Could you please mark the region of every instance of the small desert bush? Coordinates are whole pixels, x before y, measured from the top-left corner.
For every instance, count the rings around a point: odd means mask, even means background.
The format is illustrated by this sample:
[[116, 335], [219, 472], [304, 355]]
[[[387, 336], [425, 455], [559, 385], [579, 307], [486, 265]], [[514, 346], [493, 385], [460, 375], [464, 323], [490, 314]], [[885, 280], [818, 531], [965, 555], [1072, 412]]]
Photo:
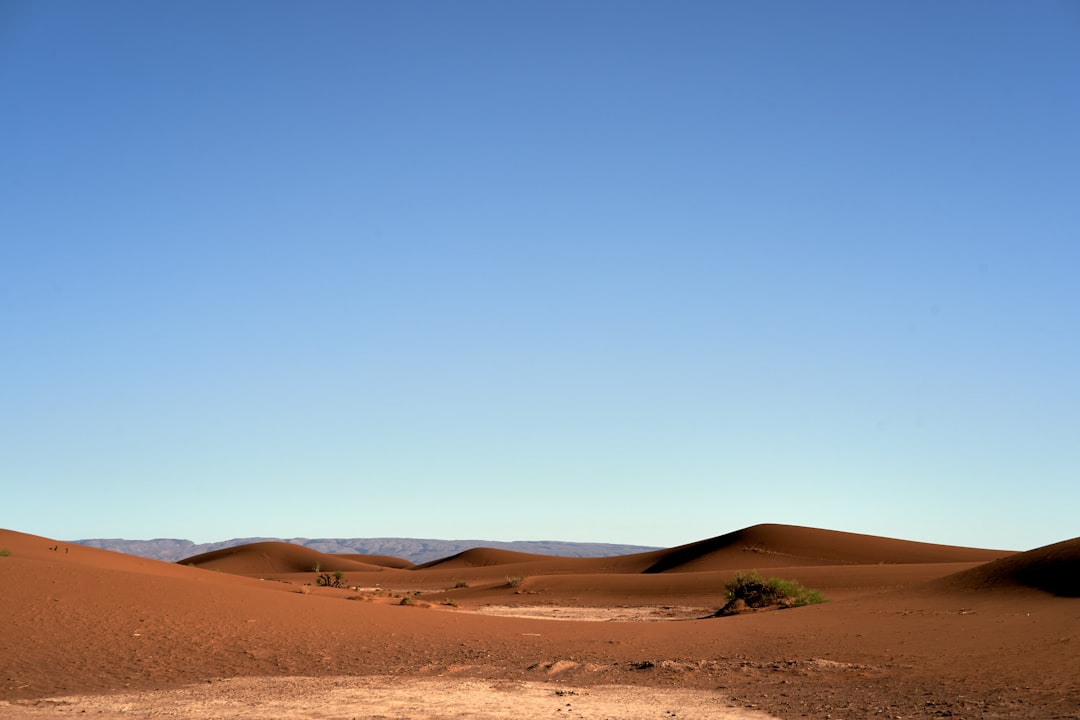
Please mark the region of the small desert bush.
[[520, 576], [508, 576], [506, 579], [507, 585], [511, 587], [517, 587], [521, 585], [525, 578]]
[[5, 549], [0, 549], [0, 557], [8, 557], [11, 555], [11, 551], [9, 549], [3, 548]]
[[468, 588], [470, 584], [466, 581], [462, 580], [457, 582], [454, 587], [456, 589], [464, 588]]
[[403, 606], [413, 605], [415, 603], [414, 599], [410, 596], [406, 595], [401, 600], [399, 604]]
[[818, 591], [806, 588], [794, 580], [786, 580], [774, 577], [765, 579], [755, 571], [745, 574], [740, 572], [736, 574], [735, 578], [726, 584], [725, 589], [728, 600], [727, 604], [717, 612], [717, 615], [730, 615], [749, 609], [755, 609], [771, 607], [782, 608], [789, 608], [821, 603], [826, 600]]
[[339, 570], [333, 573], [325, 572], [320, 573], [317, 580], [318, 585], [326, 587], [340, 588], [343, 587], [344, 576], [344, 572]]
[[451, 598], [444, 598], [441, 602], [441, 604], [446, 606], [458, 608], [459, 604], [455, 599]]

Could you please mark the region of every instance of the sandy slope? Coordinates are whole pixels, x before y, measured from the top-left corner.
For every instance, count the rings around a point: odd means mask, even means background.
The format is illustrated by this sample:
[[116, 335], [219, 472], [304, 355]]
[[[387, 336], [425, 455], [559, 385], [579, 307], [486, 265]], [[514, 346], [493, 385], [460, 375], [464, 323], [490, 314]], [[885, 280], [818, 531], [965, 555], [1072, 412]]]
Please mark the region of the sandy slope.
[[[429, 566], [397, 567], [266, 544], [214, 558], [188, 559], [201, 567], [157, 562], [0, 530], [0, 595], [7, 619], [0, 634], [0, 701], [19, 703], [81, 693], [170, 689], [221, 678], [383, 677], [555, 683], [580, 689], [600, 685], [691, 688], [781, 717], [944, 717], [1080, 717], [1080, 604], [1055, 577], [1073, 571], [1080, 548], [1077, 540], [1022, 554], [931, 545], [787, 526], [759, 526], [698, 544], [622, 558], [568, 559], [480, 550]], [[825, 605], [717, 619], [658, 622], [573, 622], [488, 616], [469, 611], [492, 605], [576, 608], [666, 605], [707, 610], [721, 605], [723, 581], [737, 569], [753, 568], [801, 580], [833, 598]], [[326, 570], [342, 569], [352, 590], [313, 587], [315, 563]], [[399, 605], [403, 593], [415, 599], [412, 606]]]

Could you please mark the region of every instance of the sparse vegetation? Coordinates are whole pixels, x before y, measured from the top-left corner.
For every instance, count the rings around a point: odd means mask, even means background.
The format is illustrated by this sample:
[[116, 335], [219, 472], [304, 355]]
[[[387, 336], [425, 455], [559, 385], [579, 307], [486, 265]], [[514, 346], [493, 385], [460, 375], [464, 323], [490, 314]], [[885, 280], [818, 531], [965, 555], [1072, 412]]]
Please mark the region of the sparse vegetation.
[[399, 604], [403, 606], [414, 605], [415, 601], [411, 596], [405, 595], [407, 596], [402, 597]]
[[748, 573], [737, 573], [734, 579], [725, 585], [728, 602], [717, 612], [715, 616], [725, 616], [756, 609], [770, 608], [783, 609], [821, 603], [826, 600], [818, 591], [806, 588], [796, 581], [777, 578], [764, 578], [755, 571]]
[[333, 573], [325, 572], [320, 573], [317, 580], [318, 585], [326, 587], [339, 588], [343, 587], [344, 576], [344, 572], [340, 570]]
[[11, 555], [11, 551], [9, 549], [3, 548], [5, 549], [0, 549], [0, 557], [8, 557]]
[[457, 582], [454, 587], [455, 589], [459, 589], [468, 588], [470, 584], [466, 581], [462, 580]]
[[458, 608], [459, 604], [455, 599], [451, 598], [444, 598], [441, 602], [441, 604], [446, 606]]
[[525, 578], [520, 576], [508, 576], [506, 579], [508, 586], [513, 587], [518, 587], [521, 585]]

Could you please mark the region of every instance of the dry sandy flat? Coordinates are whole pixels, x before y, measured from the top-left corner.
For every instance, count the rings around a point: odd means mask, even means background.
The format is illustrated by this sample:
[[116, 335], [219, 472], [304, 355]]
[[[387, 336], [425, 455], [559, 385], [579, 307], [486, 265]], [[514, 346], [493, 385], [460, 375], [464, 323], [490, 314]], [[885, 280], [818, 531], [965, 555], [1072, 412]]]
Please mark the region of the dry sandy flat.
[[[763, 525], [670, 550], [604, 559], [568, 559], [479, 550], [418, 567], [324, 555], [281, 543], [264, 543], [171, 565], [10, 531], [0, 532], [0, 605], [0, 703], [0, 714], [70, 711], [58, 698], [96, 696], [92, 707], [118, 713], [110, 703], [197, 709], [220, 693], [266, 702], [299, 704], [269, 713], [300, 717], [336, 717], [362, 691], [382, 704], [351, 716], [482, 717], [577, 716], [550, 701], [569, 697], [570, 709], [585, 717], [610, 717], [635, 694], [668, 690], [689, 703], [700, 691], [717, 713], [725, 702], [783, 718], [1079, 718], [1080, 698], [1080, 538], [1025, 553], [931, 545], [823, 530]], [[823, 605], [710, 619], [684, 617], [723, 605], [723, 584], [737, 571], [757, 568], [822, 590], [831, 601]], [[343, 588], [318, 587], [314, 566], [325, 572], [342, 571]], [[518, 694], [523, 704], [513, 712], [486, 704]], [[428, 706], [401, 709], [411, 696], [423, 697]], [[320, 701], [320, 694], [341, 697], [337, 710]], [[688, 706], [678, 717], [712, 717]], [[160, 692], [139, 700], [124, 700], [129, 693]], [[633, 717], [660, 707], [634, 705]]]
[[478, 614], [511, 617], [586, 622], [669, 622], [673, 621], [701, 619], [709, 615], [712, 609], [699, 607], [666, 605], [650, 606], [561, 607], [550, 605], [498, 605], [490, 604], [468, 609], [462, 612], [474, 612]]
[[551, 718], [602, 720], [774, 720], [773, 716], [756, 710], [734, 706], [717, 691], [620, 686], [565, 687], [546, 683], [467, 680], [347, 677], [343, 678], [234, 678], [173, 690], [133, 692], [95, 696], [71, 696], [0, 703], [0, 716], [17, 720], [69, 717], [76, 713], [108, 718], [159, 718], [164, 717], [213, 718], [223, 720], [264, 720], [268, 718], [306, 718], [324, 720], [349, 720], [357, 718], [383, 718], [387, 720], [452, 720], [463, 717], [478, 720], [547, 720]]

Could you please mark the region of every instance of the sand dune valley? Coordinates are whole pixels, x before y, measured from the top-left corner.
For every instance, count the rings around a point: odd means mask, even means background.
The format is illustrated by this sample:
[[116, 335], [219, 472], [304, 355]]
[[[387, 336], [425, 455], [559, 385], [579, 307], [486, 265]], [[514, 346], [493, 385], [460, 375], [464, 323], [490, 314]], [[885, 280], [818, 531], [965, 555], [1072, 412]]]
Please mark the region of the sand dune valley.
[[[1080, 718], [1080, 537], [1026, 552], [946, 546], [788, 525], [757, 525], [681, 547], [607, 558], [564, 558], [480, 548], [419, 565], [392, 557], [326, 554], [285, 542], [260, 542], [199, 555], [174, 564], [0, 529], [0, 717], [411, 718]], [[827, 603], [710, 617], [726, 602], [724, 585], [741, 570], [798, 581], [826, 596]]]

